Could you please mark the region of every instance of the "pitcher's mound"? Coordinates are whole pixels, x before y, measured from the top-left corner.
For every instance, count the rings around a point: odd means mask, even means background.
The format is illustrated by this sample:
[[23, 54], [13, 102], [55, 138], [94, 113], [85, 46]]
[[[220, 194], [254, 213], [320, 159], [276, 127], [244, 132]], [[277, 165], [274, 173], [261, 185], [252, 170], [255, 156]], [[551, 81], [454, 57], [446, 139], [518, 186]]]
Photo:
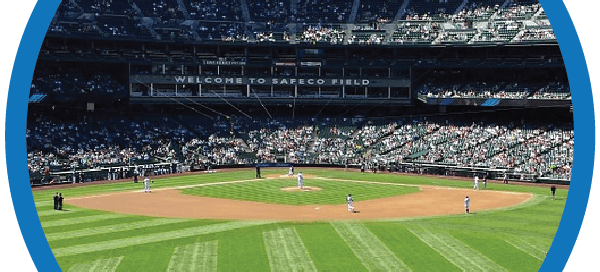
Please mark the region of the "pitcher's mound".
[[301, 189], [296, 186], [292, 186], [290, 187], [285, 187], [280, 189], [283, 191], [295, 192], [308, 191], [306, 192], [313, 191], [318, 191], [322, 190], [321, 188], [313, 186], [305, 186], [303, 187], [305, 188]]
[[[295, 179], [297, 178], [297, 174], [292, 175], [284, 174], [279, 175], [277, 174], [271, 174], [266, 176], [267, 179]], [[318, 178], [314, 175], [308, 174], [305, 175], [303, 174], [304, 179], [313, 179]]]

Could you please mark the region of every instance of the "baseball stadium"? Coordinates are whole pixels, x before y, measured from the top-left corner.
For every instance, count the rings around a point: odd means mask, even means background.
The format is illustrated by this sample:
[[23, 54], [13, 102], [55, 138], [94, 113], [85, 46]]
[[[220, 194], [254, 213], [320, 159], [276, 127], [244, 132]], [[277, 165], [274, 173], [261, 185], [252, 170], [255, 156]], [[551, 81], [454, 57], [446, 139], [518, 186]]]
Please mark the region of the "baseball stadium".
[[27, 114], [27, 159], [31, 188], [40, 222], [48, 244], [62, 271], [538, 271], [547, 255], [562, 218], [571, 179], [574, 149], [573, 107], [566, 69], [554, 32], [540, 3], [533, 0], [146, 0], [70, 0], [61, 2], [42, 43], [31, 84]]

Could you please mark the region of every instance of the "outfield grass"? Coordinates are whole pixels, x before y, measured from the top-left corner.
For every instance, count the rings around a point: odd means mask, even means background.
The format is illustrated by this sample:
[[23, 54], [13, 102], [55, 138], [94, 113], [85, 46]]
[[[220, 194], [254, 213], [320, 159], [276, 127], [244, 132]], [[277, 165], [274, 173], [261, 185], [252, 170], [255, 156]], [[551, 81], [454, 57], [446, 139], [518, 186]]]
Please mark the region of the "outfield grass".
[[[429, 271], [455, 271], [459, 270], [478, 271], [534, 271], [539, 268], [557, 230], [566, 199], [567, 190], [557, 190], [557, 200], [550, 200], [548, 189], [531, 186], [488, 184], [488, 189], [534, 193], [535, 197], [523, 205], [469, 215], [459, 215], [379, 221], [349, 222], [319, 222], [315, 223], [170, 219], [125, 215], [117, 215], [67, 206], [68, 212], [52, 211], [49, 201], [54, 191], [37, 191], [33, 193], [38, 209], [43, 215], [40, 219], [58, 263], [64, 271], [89, 271], [94, 268], [109, 271], [163, 271], [168, 269], [203, 271], [263, 271], [276, 270], [363, 271], [394, 267], [398, 270]], [[407, 184], [432, 184], [469, 189], [472, 183], [416, 176], [391, 175], [322, 170], [307, 170], [302, 173], [335, 179], [374, 181]], [[168, 187], [213, 182], [253, 179], [254, 171], [241, 171], [157, 179], [153, 188]], [[143, 189], [141, 184], [126, 183], [88, 186], [60, 191], [67, 197], [118, 191]], [[303, 203], [302, 197], [313, 197], [313, 192], [284, 193], [297, 199], [278, 200], [276, 194], [271, 194], [269, 201], [280, 203], [300, 204], [312, 201], [332, 201], [333, 197], [319, 197]], [[218, 185], [201, 188], [219, 188], [216, 192], [223, 195], [225, 188], [236, 190], [244, 187]], [[408, 186], [387, 185], [388, 190], [413, 188]], [[334, 185], [347, 184], [363, 186], [367, 184], [329, 181]], [[263, 175], [283, 173], [281, 169], [263, 171]], [[241, 184], [268, 184], [271, 180]]]
[[269, 203], [293, 205], [299, 205], [322, 204], [326, 205], [345, 204], [347, 195], [352, 192], [354, 200], [358, 201], [402, 195], [421, 191], [417, 186], [389, 185], [382, 184], [360, 183], [324, 180], [308, 179], [304, 179], [304, 185], [319, 188], [322, 190], [302, 191], [284, 191], [280, 188], [293, 187], [297, 186], [297, 181], [294, 179], [278, 179], [276, 180], [268, 180], [257, 182], [234, 183], [228, 184], [204, 186], [192, 188], [182, 189], [184, 193], [192, 195], [208, 197], [254, 201]]

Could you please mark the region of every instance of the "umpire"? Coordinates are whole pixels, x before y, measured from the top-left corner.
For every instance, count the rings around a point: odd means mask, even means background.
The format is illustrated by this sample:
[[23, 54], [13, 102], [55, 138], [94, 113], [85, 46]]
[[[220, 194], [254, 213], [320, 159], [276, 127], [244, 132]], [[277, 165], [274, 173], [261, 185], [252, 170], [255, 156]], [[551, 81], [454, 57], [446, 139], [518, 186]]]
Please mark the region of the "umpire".
[[256, 167], [256, 178], [260, 179], [261, 177], [261, 175], [260, 164], [257, 164]]
[[54, 194], [53, 199], [54, 207], [53, 205], [54, 210], [58, 210], [58, 205], [59, 201], [58, 199], [59, 195], [58, 197], [58, 192]]
[[63, 193], [59, 193], [57, 200], [58, 198], [58, 210], [62, 210], [63, 204], [64, 197], [63, 199], [62, 194]]

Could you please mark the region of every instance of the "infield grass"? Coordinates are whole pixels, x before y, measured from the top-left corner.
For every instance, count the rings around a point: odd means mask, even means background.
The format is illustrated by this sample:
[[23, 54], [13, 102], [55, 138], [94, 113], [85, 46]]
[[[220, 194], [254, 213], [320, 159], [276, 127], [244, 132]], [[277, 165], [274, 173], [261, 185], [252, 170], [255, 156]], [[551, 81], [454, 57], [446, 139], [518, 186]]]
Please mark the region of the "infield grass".
[[305, 186], [317, 187], [322, 190], [302, 191], [285, 191], [281, 188], [297, 187], [297, 181], [288, 179], [278, 179], [276, 180], [266, 180], [254, 182], [234, 183], [219, 185], [202, 186], [193, 188], [181, 189], [184, 193], [192, 195], [208, 197], [253, 201], [278, 204], [297, 205], [322, 204], [326, 205], [345, 204], [347, 195], [351, 192], [355, 201], [360, 201], [379, 198], [389, 197], [418, 192], [421, 190], [416, 186], [392, 185], [365, 183], [308, 179], [303, 182]]
[[[207, 261], [197, 265], [213, 271], [216, 257], [216, 270], [221, 271], [276, 271], [272, 265], [275, 261], [281, 270], [295, 266], [322, 271], [362, 271], [387, 263], [417, 271], [495, 270], [522, 271], [537, 271], [551, 244], [559, 224], [566, 200], [567, 190], [557, 190], [557, 200], [550, 200], [548, 188], [510, 184], [487, 184], [490, 190], [529, 192], [535, 194], [533, 199], [519, 206], [480, 212], [476, 214], [443, 216], [424, 218], [403, 218], [395, 220], [351, 222], [286, 222], [165, 219], [130, 215], [114, 215], [106, 212], [66, 206], [71, 212], [52, 212], [50, 199], [55, 190], [33, 192], [38, 209], [43, 214], [40, 218], [44, 230], [50, 239], [50, 245], [63, 271], [87, 270], [91, 267], [103, 268], [107, 271], [166, 271], [172, 260], [191, 258]], [[402, 184], [427, 184], [470, 189], [471, 182], [426, 177], [348, 172], [331, 170], [303, 170], [303, 173], [331, 179], [371, 181]], [[245, 171], [183, 176], [156, 180], [152, 188], [162, 188], [224, 181], [253, 180], [254, 171]], [[59, 190], [67, 197], [131, 190], [141, 190], [144, 185], [131, 183], [95, 185]], [[277, 194], [259, 195], [269, 201], [299, 205], [316, 201], [330, 201], [334, 203], [345, 203], [336, 196], [321, 197], [313, 192], [284, 192], [297, 198], [278, 199]], [[373, 197], [379, 197], [392, 188], [406, 190], [414, 187], [390, 185], [383, 192], [371, 184], [306, 179], [305, 185], [328, 186], [323, 184], [362, 186], [360, 190], [373, 190]], [[273, 180], [238, 184], [201, 187], [200, 191], [210, 187], [223, 189], [240, 190], [249, 185], [252, 190], [254, 185], [266, 185]], [[269, 255], [266, 239], [271, 250], [303, 256], [299, 260], [278, 254]], [[265, 169], [262, 175], [283, 174], [288, 169]], [[300, 247], [304, 248], [281, 250], [280, 246]], [[295, 180], [285, 180], [287, 186], [295, 186]], [[347, 194], [346, 189], [339, 189], [340, 193]], [[280, 190], [275, 181], [273, 189]], [[356, 191], [356, 198], [364, 197]], [[371, 258], [381, 258], [377, 263]]]

